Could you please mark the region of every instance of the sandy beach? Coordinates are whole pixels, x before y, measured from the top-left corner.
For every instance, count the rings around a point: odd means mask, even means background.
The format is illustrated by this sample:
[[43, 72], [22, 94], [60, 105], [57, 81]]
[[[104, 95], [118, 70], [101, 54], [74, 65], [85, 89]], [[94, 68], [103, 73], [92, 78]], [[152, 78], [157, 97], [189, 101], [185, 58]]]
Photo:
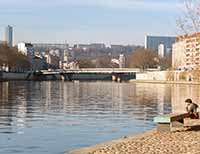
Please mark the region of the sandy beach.
[[175, 132], [159, 133], [155, 131], [150, 131], [145, 133], [134, 136], [126, 137], [113, 141], [102, 144], [97, 145], [72, 151], [68, 152], [68, 153], [73, 154], [200, 154], [200, 131], [179, 131]]

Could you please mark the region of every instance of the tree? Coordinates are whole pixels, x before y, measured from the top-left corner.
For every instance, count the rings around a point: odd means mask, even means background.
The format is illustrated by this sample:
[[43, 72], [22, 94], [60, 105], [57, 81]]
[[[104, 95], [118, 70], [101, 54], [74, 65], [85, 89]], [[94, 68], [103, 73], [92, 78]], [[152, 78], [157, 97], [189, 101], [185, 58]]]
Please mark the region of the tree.
[[159, 61], [158, 56], [154, 51], [150, 49], [138, 48], [132, 55], [128, 57], [128, 63], [129, 67], [138, 68], [142, 69], [143, 70], [147, 69], [148, 68], [156, 68]]
[[182, 17], [181, 17], [177, 20], [177, 24], [181, 31], [185, 34], [189, 34], [193, 33], [198, 32], [200, 31], [200, 1], [198, 0], [185, 0], [184, 5], [184, 12]]
[[93, 60], [87, 59], [80, 59], [82, 60], [78, 60], [79, 67], [82, 68], [95, 68], [95, 64], [91, 61]]
[[[184, 11], [183, 16], [178, 19], [177, 22], [178, 27], [181, 29], [182, 33], [183, 33], [187, 36], [194, 33], [200, 32], [200, 1], [198, 0], [185, 0], [184, 7]], [[190, 55], [191, 53], [190, 59], [192, 63], [192, 65], [196, 65], [195, 63], [196, 49], [197, 45], [199, 42], [200, 38], [197, 39], [198, 43], [197, 43], [194, 41], [190, 47]], [[194, 71], [198, 70], [197, 71], [197, 72], [199, 71], [199, 67], [192, 68], [194, 67], [192, 66], [191, 65], [192, 69], [196, 69]], [[186, 48], [185, 46], [185, 50], [186, 52]], [[183, 38], [185, 37], [184, 35]], [[199, 37], [198, 35], [197, 37]], [[196, 72], [195, 74], [197, 74]]]
[[19, 70], [28, 70], [30, 67], [30, 62], [27, 56], [24, 55], [18, 52], [16, 48], [11, 48], [6, 45], [0, 45], [0, 66], [6, 65], [12, 70], [18, 71]]
[[165, 70], [170, 68], [172, 65], [172, 56], [171, 55], [172, 54], [168, 55], [162, 58], [159, 58], [159, 65], [161, 68], [161, 70]]
[[110, 68], [116, 66], [112, 64], [111, 61], [111, 57], [107, 56], [102, 56], [94, 59], [84, 59], [78, 60], [79, 64], [79, 67], [82, 68]]

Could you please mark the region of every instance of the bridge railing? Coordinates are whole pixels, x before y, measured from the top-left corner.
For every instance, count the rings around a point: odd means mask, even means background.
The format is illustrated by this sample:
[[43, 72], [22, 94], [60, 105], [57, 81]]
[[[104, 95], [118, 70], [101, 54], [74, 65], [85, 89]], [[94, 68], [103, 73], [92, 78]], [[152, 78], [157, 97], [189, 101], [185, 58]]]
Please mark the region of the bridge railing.
[[79, 69], [75, 69], [61, 70], [62, 69], [56, 70], [42, 70], [41, 72], [44, 74], [52, 74], [67, 73], [131, 73], [140, 72], [140, 69], [134, 68], [83, 68]]
[[101, 73], [106, 72], [104, 73], [110, 72], [108, 73], [113, 72], [128, 72], [126, 73], [131, 72], [140, 72], [140, 69], [134, 68], [135, 69], [131, 68], [132, 69], [128, 68], [82, 68], [80, 69], [76, 69], [70, 70], [72, 69], [67, 70], [63, 70], [63, 72], [84, 72], [88, 73], [93, 72], [98, 72], [96, 73], [100, 72], [98, 73], [103, 72]]

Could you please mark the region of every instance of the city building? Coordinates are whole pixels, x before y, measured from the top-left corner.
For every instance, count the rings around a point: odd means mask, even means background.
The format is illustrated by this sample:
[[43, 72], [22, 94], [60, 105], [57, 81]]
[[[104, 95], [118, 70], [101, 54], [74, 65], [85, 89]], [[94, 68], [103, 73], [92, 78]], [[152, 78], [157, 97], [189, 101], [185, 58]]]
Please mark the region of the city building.
[[8, 25], [5, 30], [5, 40], [8, 46], [11, 47], [13, 46], [13, 28], [9, 25]]
[[32, 63], [32, 70], [40, 70], [47, 69], [47, 65], [45, 57], [38, 55], [36, 55], [32, 58], [34, 58], [33, 62], [35, 63]]
[[164, 45], [165, 44], [160, 44], [158, 48], [158, 56], [162, 58], [164, 57], [165, 50]]
[[60, 57], [60, 50], [56, 49], [53, 50], [53, 49], [49, 51], [50, 54], [56, 56]]
[[88, 44], [75, 44], [74, 47], [75, 48], [86, 50], [90, 48], [90, 45]]
[[125, 68], [125, 56], [122, 54], [120, 54], [119, 57], [119, 68]]
[[45, 55], [46, 61], [47, 65], [48, 63], [48, 68], [54, 69], [58, 69], [60, 66], [60, 58], [58, 56], [49, 54], [47, 54]]
[[186, 64], [186, 57], [185, 50], [186, 52], [185, 45], [186, 44], [184, 40], [180, 41], [177, 41], [177, 42], [173, 44], [172, 55], [172, 66], [174, 69], [178, 69], [180, 70], [185, 68]]
[[122, 45], [115, 45], [111, 44], [111, 48], [114, 52], [119, 53], [125, 51], [126, 51], [126, 47]]
[[91, 45], [90, 43], [90, 48], [93, 49], [104, 49], [105, 48], [105, 44], [101, 43], [92, 43]]
[[81, 50], [94, 49], [105, 49], [105, 47], [106, 49], [105, 44], [101, 43], [94, 43], [90, 44], [76, 44], [75, 43], [74, 48], [83, 49]]
[[120, 67], [118, 68], [125, 68], [125, 56], [122, 54], [120, 54], [119, 57], [119, 59], [114, 59], [116, 58], [111, 59], [111, 63], [116, 64]]
[[65, 43], [33, 43], [34, 47], [37, 48], [53, 49], [63, 49], [63, 50], [68, 48], [69, 46], [69, 44]]
[[8, 44], [4, 41], [0, 40], [0, 44]]
[[27, 43], [21, 42], [23, 43], [18, 43], [18, 52], [20, 52], [25, 55], [34, 55], [34, 49], [32, 44], [31, 43]]
[[178, 37], [176, 43], [174, 43], [173, 47], [172, 62], [172, 66], [176, 69], [187, 69], [191, 70], [200, 66], [200, 33], [195, 33], [191, 35], [187, 35]]
[[152, 36], [146, 35], [145, 38], [145, 48], [148, 48], [153, 50], [157, 52], [158, 54], [159, 50], [159, 46], [164, 46], [164, 56], [171, 54], [172, 50], [172, 46], [174, 42], [175, 44], [176, 37], [162, 36]]

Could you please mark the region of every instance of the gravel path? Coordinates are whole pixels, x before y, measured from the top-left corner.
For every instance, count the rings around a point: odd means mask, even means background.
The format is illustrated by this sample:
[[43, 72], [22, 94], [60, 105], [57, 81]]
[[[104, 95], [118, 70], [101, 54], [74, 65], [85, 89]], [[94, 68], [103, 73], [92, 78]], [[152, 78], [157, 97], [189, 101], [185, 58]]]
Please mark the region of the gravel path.
[[134, 137], [129, 137], [120, 139], [116, 141], [114, 141], [99, 145], [78, 150], [72, 151], [73, 154], [200, 154], [200, 131], [185, 131], [177, 132], [161, 133], [157, 133], [156, 131], [152, 131], [150, 132], [138, 135]]

